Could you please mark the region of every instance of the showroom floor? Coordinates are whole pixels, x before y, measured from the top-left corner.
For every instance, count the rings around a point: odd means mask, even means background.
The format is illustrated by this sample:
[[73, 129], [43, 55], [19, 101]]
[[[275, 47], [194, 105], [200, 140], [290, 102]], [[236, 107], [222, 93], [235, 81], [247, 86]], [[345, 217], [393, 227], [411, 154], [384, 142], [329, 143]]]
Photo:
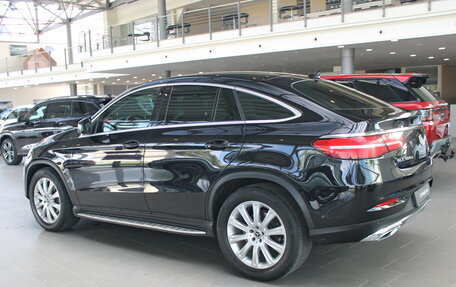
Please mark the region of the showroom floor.
[[83, 220], [72, 231], [61, 233], [45, 232], [36, 224], [23, 193], [22, 166], [9, 167], [0, 162], [0, 286], [147, 286], [358, 286], [433, 286], [456, 286], [456, 158], [446, 163], [437, 159], [434, 171], [433, 201], [407, 225], [391, 238], [380, 242], [375, 242], [322, 246], [315, 247], [305, 265], [285, 279], [266, 284], [241, 278], [225, 263], [214, 239], [181, 236]]

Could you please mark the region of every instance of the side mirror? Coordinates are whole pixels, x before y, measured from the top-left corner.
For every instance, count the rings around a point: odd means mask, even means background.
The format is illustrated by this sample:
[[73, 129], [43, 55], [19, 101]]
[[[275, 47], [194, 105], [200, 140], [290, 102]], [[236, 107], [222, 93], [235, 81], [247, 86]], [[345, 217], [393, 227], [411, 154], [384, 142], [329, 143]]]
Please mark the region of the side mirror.
[[86, 118], [85, 118], [80, 121], [79, 122], [77, 128], [80, 135], [90, 134], [92, 131], [92, 126], [91, 119], [92, 118], [88, 117]]

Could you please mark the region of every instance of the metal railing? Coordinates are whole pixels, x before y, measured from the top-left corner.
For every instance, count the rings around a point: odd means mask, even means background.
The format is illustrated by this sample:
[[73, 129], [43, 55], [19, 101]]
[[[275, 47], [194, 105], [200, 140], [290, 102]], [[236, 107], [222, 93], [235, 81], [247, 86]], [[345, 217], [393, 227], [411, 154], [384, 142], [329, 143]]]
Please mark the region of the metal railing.
[[[219, 33], [229, 33], [236, 36], [242, 36], [246, 30], [255, 27], [268, 27], [268, 31], [274, 31], [277, 25], [289, 22], [301, 22], [304, 29], [310, 20], [328, 16], [335, 16], [340, 17], [340, 24], [345, 21], [348, 13], [377, 9], [381, 11], [382, 18], [388, 16], [387, 9], [395, 6], [412, 5], [416, 3], [427, 3], [427, 10], [432, 12], [432, 3], [442, 0], [353, 0], [351, 7], [344, 6], [345, 1], [337, 0], [326, 0], [323, 5], [317, 6], [309, 0], [245, 0], [236, 2], [187, 11], [183, 9], [177, 13], [169, 13], [164, 16], [154, 15], [148, 18], [132, 21], [128, 23], [108, 26], [102, 33], [91, 30], [82, 33], [79, 42], [79, 46], [72, 48], [72, 53], [64, 49], [60, 51], [51, 52], [50, 56], [58, 58], [55, 64], [50, 60], [46, 68], [52, 69], [56, 66], [63, 66], [67, 68], [70, 62], [70, 54], [73, 54], [74, 62], [83, 63], [78, 57], [92, 57], [94, 51], [107, 50], [113, 53], [117, 47], [131, 47], [131, 50], [136, 50], [139, 45], [152, 44], [159, 48], [162, 41], [173, 40], [185, 44], [187, 37], [199, 35], [206, 35], [208, 40], [213, 40], [215, 35]], [[22, 63], [17, 64], [17, 58], [30, 57], [30, 54], [4, 58], [4, 66], [7, 74], [12, 71], [20, 71], [33, 69], [37, 70], [43, 67], [40, 61], [32, 62], [37, 64], [26, 66]], [[38, 52], [31, 57], [42, 58]], [[0, 62], [0, 73], [3, 70]]]

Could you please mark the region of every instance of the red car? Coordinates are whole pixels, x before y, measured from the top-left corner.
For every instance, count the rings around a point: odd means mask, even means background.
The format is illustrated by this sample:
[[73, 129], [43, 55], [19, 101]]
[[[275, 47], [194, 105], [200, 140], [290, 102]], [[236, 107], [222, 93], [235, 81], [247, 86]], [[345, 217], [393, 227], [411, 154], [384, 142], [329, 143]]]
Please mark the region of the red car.
[[323, 76], [321, 78], [332, 80], [371, 95], [400, 108], [408, 110], [420, 110], [422, 115], [422, 121], [430, 148], [432, 155], [441, 157], [446, 160], [453, 157], [454, 152], [448, 154], [448, 150], [451, 143], [451, 136], [449, 135], [450, 125], [450, 112], [448, 103], [443, 100], [438, 98], [423, 86], [428, 78], [428, 75], [411, 73], [397, 74], [385, 74], [351, 74]]

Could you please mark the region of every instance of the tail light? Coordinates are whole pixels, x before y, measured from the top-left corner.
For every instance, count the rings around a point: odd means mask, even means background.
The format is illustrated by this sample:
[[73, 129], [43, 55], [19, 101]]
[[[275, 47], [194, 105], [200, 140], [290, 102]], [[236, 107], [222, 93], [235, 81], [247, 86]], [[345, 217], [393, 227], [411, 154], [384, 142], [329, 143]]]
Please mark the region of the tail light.
[[407, 200], [400, 198], [395, 198], [388, 200], [378, 204], [366, 211], [370, 212], [377, 211], [378, 211], [386, 209], [397, 206], [405, 202]]
[[389, 152], [400, 149], [404, 145], [404, 140], [401, 133], [388, 133], [388, 134], [354, 137], [341, 138], [323, 139], [319, 139], [313, 142], [313, 145], [316, 149], [333, 158], [344, 159], [360, 159], [377, 158]]
[[422, 109], [421, 111], [420, 109], [421, 115], [422, 122], [423, 121], [432, 121], [433, 117], [433, 110], [431, 109]]

